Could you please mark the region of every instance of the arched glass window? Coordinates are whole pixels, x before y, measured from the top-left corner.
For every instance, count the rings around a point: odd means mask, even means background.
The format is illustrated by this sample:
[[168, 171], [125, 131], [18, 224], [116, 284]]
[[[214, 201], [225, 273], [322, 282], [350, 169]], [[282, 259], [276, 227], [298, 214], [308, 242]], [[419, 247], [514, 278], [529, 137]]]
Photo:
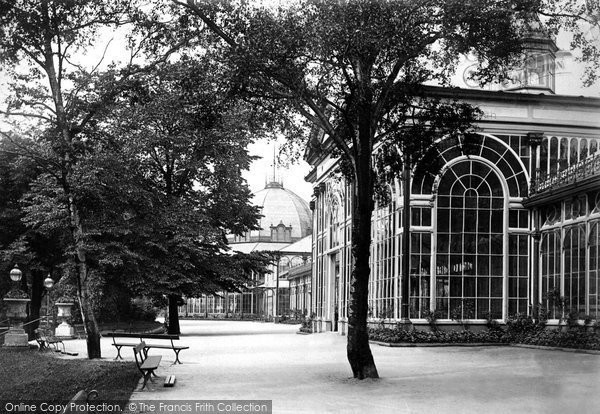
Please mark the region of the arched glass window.
[[[548, 310], [550, 319], [556, 319], [561, 317], [560, 310], [555, 300], [557, 296], [560, 296], [560, 261], [561, 257], [560, 244], [560, 235], [559, 231], [553, 230], [542, 235], [541, 247], [540, 252], [541, 280], [542, 284], [541, 288], [543, 299], [542, 305]], [[553, 295], [552, 292], [557, 292], [558, 295]]]
[[477, 319], [485, 318], [489, 315], [494, 318], [502, 318], [503, 278], [504, 202], [504, 191], [499, 177], [488, 165], [476, 160], [462, 160], [455, 164], [443, 174], [438, 188], [437, 209], [436, 295], [436, 307], [446, 318]]
[[547, 165], [548, 157], [548, 141], [547, 139], [543, 139], [540, 148], [540, 173], [542, 177], [548, 174], [548, 163]]
[[584, 160], [588, 155], [588, 142], [586, 139], [582, 139], [580, 142], [580, 160]]
[[396, 265], [396, 239], [394, 230], [396, 225], [394, 219], [394, 208], [393, 204], [389, 204], [388, 206], [376, 209], [373, 214], [372, 238], [370, 263], [371, 265], [371, 272], [369, 280], [369, 305], [371, 309], [371, 316], [377, 318], [392, 318], [398, 315], [394, 288], [397, 276]]
[[590, 148], [589, 152], [590, 154], [591, 155], [596, 153], [598, 149], [598, 145], [597, 141], [598, 140], [592, 139], [589, 146]]
[[597, 320], [600, 318], [600, 221], [595, 221], [590, 223], [589, 250], [589, 310], [588, 314]]
[[576, 311], [580, 313], [585, 313], [585, 244], [586, 240], [585, 233], [585, 224], [573, 226], [568, 228], [565, 233], [564, 248], [564, 294], [566, 311]]
[[570, 146], [569, 159], [569, 166], [576, 164], [578, 161], [579, 156], [578, 139], [576, 138], [571, 138], [569, 145]]
[[340, 242], [340, 210], [338, 202], [334, 199], [332, 203], [329, 218], [329, 229], [330, 249], [339, 246]]
[[568, 155], [569, 139], [567, 138], [561, 138], [560, 141], [559, 158], [559, 162], [558, 171], [560, 171], [568, 167]]
[[[430, 149], [424, 159], [424, 165], [445, 165], [462, 156], [479, 156], [494, 164], [505, 179], [510, 197], [527, 197], [528, 185], [528, 177], [527, 173], [528, 157], [519, 156], [520, 150], [518, 136], [497, 136], [481, 135], [471, 135], [468, 145], [451, 138], [442, 140], [435, 148]], [[433, 175], [425, 172], [427, 168], [421, 169], [419, 165], [415, 170], [415, 176], [412, 182], [412, 194], [431, 194], [435, 192]], [[548, 164], [548, 159], [543, 157], [542, 162]], [[507, 142], [511, 143], [510, 147]]]
[[548, 169], [550, 175], [554, 175], [557, 171], [557, 166], [559, 157], [558, 138], [552, 137], [550, 140], [549, 150]]
[[409, 300], [410, 304], [410, 318], [424, 318], [423, 312], [430, 309], [430, 284], [431, 274], [430, 270], [431, 248], [431, 233], [427, 232], [413, 232], [411, 234], [411, 244], [410, 273], [409, 286], [410, 296]]

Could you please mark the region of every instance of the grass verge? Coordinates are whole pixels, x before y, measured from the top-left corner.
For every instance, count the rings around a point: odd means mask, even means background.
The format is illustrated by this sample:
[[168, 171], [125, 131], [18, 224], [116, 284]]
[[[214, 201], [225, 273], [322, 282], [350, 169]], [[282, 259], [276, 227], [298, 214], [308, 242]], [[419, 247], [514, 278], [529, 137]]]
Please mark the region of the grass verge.
[[106, 401], [127, 401], [137, 384], [140, 376], [134, 362], [130, 361], [121, 362], [102, 360], [63, 359], [51, 353], [41, 353], [36, 350], [21, 351], [4, 348], [0, 348], [0, 387], [3, 400], [10, 400], [24, 402], [30, 401], [61, 402], [68, 402], [78, 391], [83, 389], [88, 391], [94, 389], [98, 391], [98, 399]]

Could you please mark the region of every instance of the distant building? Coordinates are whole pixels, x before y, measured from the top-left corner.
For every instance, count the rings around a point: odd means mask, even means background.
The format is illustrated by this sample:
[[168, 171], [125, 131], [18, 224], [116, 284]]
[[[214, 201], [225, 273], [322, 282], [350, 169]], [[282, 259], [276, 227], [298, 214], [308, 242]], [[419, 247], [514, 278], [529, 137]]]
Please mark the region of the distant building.
[[[259, 223], [260, 229], [250, 231], [241, 236], [227, 236], [233, 251], [245, 253], [256, 252], [269, 252], [277, 263], [269, 267], [270, 273], [252, 275], [252, 281], [243, 292], [223, 292], [218, 295], [208, 295], [198, 298], [188, 298], [186, 305], [181, 307], [180, 316], [213, 317], [246, 317], [271, 319], [275, 316], [286, 316], [309, 309], [309, 301], [305, 298], [301, 303], [301, 308], [296, 296], [297, 289], [295, 278], [293, 283], [294, 297], [290, 299], [290, 282], [287, 278], [289, 271], [295, 267], [310, 268], [312, 261], [311, 243], [312, 237], [312, 215], [307, 202], [290, 190], [285, 188], [282, 183], [273, 179], [261, 190], [254, 194], [252, 203], [260, 208], [262, 216]], [[309, 295], [310, 290], [303, 291]], [[277, 311], [274, 310], [277, 302]]]
[[[474, 148], [466, 148], [458, 141], [445, 139], [433, 156], [440, 157], [444, 166], [438, 175], [412, 175], [410, 188], [403, 188], [399, 181], [389, 188], [392, 202], [384, 206], [377, 205], [372, 217], [371, 273], [369, 284], [369, 305], [371, 321], [395, 322], [406, 316], [415, 324], [425, 324], [428, 312], [437, 311], [440, 323], [452, 324], [459, 320], [481, 325], [489, 318], [500, 321], [518, 313], [532, 314], [535, 307], [548, 314], [549, 324], [558, 324], [569, 312], [581, 321], [600, 318], [600, 99], [555, 95], [555, 45], [551, 40], [536, 38], [532, 40], [532, 54], [522, 72], [516, 74], [515, 82], [483, 90], [468, 82], [468, 65], [462, 88], [430, 87], [429, 94], [442, 98], [459, 99], [479, 106], [484, 113]], [[307, 178], [314, 184], [313, 251], [311, 311], [316, 315], [315, 330], [336, 330], [346, 333], [351, 263], [351, 185], [340, 174], [336, 159], [326, 152], [309, 152], [306, 159], [314, 168]], [[402, 256], [402, 214], [410, 214], [410, 256]], [[410, 213], [402, 210], [402, 193], [410, 191]], [[410, 275], [406, 281], [401, 276], [402, 263], [410, 260]], [[409, 302], [409, 314], [403, 316], [400, 305], [404, 299]], [[409, 298], [401, 298], [402, 283], [408, 283]], [[323, 148], [327, 148], [327, 136], [323, 136]]]

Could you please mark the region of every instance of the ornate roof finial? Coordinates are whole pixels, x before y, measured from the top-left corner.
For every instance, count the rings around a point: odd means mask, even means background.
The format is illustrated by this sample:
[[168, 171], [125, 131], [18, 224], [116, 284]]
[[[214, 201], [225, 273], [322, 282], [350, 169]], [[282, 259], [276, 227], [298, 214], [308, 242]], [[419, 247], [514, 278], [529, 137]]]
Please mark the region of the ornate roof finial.
[[266, 179], [265, 188], [283, 188], [283, 183], [278, 179], [277, 174], [277, 150], [276, 143], [274, 143], [273, 152], [273, 157], [272, 166], [273, 170], [272, 175], [273, 176], [268, 179]]

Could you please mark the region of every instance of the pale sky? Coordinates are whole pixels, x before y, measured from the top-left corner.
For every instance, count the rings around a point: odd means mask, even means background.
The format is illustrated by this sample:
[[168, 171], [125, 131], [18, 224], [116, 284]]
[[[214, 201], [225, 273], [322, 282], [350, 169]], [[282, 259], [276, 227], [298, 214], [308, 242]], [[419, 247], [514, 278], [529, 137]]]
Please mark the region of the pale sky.
[[[255, 161], [248, 172], [244, 173], [244, 177], [248, 181], [251, 191], [255, 192], [264, 188], [266, 182], [272, 177], [273, 155], [274, 142], [260, 139], [249, 148], [251, 154], [263, 157]], [[580, 79], [582, 71], [582, 66], [574, 60], [573, 56], [566, 55], [564, 62], [565, 66], [557, 71], [556, 78], [556, 93], [566, 95], [578, 95], [600, 97], [600, 82], [590, 88], [582, 88]], [[278, 167], [278, 177], [283, 183], [284, 187], [294, 192], [308, 201], [311, 197], [312, 191], [311, 184], [305, 182], [304, 177], [310, 172], [310, 166], [301, 159], [286, 168]], [[109, 37], [114, 37], [107, 49], [104, 63], [126, 59], [127, 55], [123, 51], [124, 42], [119, 34], [111, 33]], [[84, 66], [94, 67], [98, 62], [102, 54], [103, 46], [101, 50], [94, 48], [83, 59]], [[558, 47], [563, 50], [569, 50], [569, 36], [563, 34], [558, 37], [557, 42]], [[0, 73], [0, 105], [2, 102], [2, 77]], [[107, 42], [98, 42], [104, 46]], [[3, 125], [0, 118], [0, 129]]]
[[[257, 192], [265, 187], [265, 182], [271, 181], [273, 174], [273, 152], [275, 145], [279, 146], [281, 144], [266, 140], [259, 140], [249, 147], [249, 154], [262, 157], [254, 162], [250, 170], [243, 174], [249, 185], [252, 192]], [[278, 181], [282, 181], [284, 188], [288, 189], [295, 193], [309, 202], [313, 191], [311, 184], [306, 182], [304, 178], [310, 171], [310, 166], [303, 160], [288, 160], [289, 167], [277, 167], [277, 175]]]

